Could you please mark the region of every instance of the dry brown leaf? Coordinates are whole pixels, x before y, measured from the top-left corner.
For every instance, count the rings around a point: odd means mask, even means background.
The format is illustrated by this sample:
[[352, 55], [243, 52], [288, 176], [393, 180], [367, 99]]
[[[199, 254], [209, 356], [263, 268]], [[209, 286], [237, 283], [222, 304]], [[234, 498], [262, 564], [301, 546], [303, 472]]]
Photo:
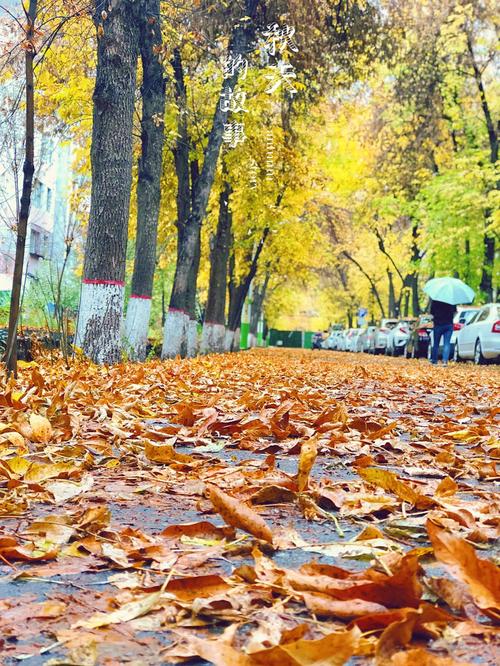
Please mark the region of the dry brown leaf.
[[434, 551], [435, 556], [448, 570], [454, 577], [466, 584], [474, 601], [481, 610], [492, 613], [495, 617], [499, 617], [500, 605], [500, 570], [494, 563], [487, 559], [478, 557], [474, 548], [463, 539], [455, 536], [428, 520], [427, 529]]
[[405, 617], [390, 624], [382, 633], [376, 648], [375, 659], [376, 666], [387, 666], [393, 655], [397, 652], [399, 648], [406, 647], [412, 638], [413, 632], [419, 611], [408, 609]]
[[29, 418], [32, 433], [30, 438], [34, 441], [40, 443], [48, 443], [52, 439], [53, 431], [51, 424], [47, 418], [38, 414], [32, 413]]
[[414, 649], [397, 653], [392, 656], [388, 666], [473, 666], [472, 662], [457, 661], [452, 658], [435, 655], [421, 648]]
[[174, 462], [191, 464], [195, 459], [191, 456], [177, 452], [171, 444], [160, 443], [156, 443], [146, 440], [144, 441], [144, 453], [149, 460], [160, 463], [170, 463]]
[[450, 477], [448, 476], [442, 479], [436, 489], [436, 493], [435, 493], [437, 497], [445, 497], [453, 495], [458, 491], [458, 484]]
[[334, 617], [344, 619], [350, 619], [373, 613], [386, 612], [387, 609], [383, 605], [359, 599], [343, 600], [336, 600], [327, 595], [316, 593], [308, 593], [304, 592], [302, 596], [307, 607], [314, 614], [321, 617]]
[[215, 509], [222, 517], [228, 525], [242, 529], [256, 537], [272, 544], [273, 538], [272, 533], [269, 527], [262, 517], [255, 511], [244, 503], [236, 499], [225, 493], [216, 486], [209, 484], [207, 487], [209, 497]]

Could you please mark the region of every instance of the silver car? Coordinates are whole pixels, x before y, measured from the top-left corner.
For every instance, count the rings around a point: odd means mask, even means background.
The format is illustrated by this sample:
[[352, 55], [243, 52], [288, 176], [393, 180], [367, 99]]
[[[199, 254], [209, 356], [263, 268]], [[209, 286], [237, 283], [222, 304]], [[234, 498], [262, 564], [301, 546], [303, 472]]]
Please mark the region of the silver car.
[[382, 319], [379, 327], [376, 328], [373, 337], [370, 352], [376, 354], [384, 354], [387, 344], [387, 338], [391, 330], [397, 325], [398, 321], [397, 319]]

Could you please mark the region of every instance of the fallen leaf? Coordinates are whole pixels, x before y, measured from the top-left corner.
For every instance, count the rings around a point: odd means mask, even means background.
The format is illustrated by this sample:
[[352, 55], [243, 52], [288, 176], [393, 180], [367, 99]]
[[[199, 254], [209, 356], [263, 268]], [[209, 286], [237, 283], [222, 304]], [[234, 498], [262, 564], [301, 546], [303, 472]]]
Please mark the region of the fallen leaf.
[[419, 648], [393, 654], [389, 663], [388, 666], [468, 666], [474, 666], [471, 662], [457, 661], [450, 657], [444, 657], [433, 654], [421, 648]]
[[52, 439], [53, 431], [51, 424], [47, 418], [38, 414], [32, 413], [29, 418], [32, 433], [31, 436], [32, 440], [39, 443], [48, 443]]
[[387, 470], [372, 467], [368, 468], [358, 467], [356, 472], [365, 480], [397, 495], [400, 500], [409, 502], [419, 509], [427, 509], [435, 505], [435, 501], [417, 492], [409, 485], [399, 480], [395, 474]]
[[270, 528], [261, 516], [252, 509], [242, 502], [225, 493], [217, 487], [212, 485], [207, 486], [209, 497], [216, 511], [220, 514], [227, 524], [244, 530], [257, 538], [272, 544], [273, 537]]
[[128, 621], [144, 615], [151, 611], [160, 601], [163, 592], [157, 592], [144, 595], [138, 599], [125, 604], [118, 609], [107, 613], [101, 612], [97, 613], [86, 620], [80, 620], [73, 624], [71, 628], [80, 628], [93, 629], [109, 625]]
[[500, 609], [500, 570], [494, 563], [487, 559], [478, 557], [474, 548], [464, 540], [455, 536], [428, 520], [427, 529], [434, 551], [436, 559], [445, 565], [451, 575], [466, 584], [474, 601], [481, 610], [498, 618]]
[[311, 471], [317, 456], [317, 437], [314, 437], [304, 442], [303, 442], [301, 447], [298, 466], [297, 479], [298, 491], [301, 492], [308, 488], [309, 479]]

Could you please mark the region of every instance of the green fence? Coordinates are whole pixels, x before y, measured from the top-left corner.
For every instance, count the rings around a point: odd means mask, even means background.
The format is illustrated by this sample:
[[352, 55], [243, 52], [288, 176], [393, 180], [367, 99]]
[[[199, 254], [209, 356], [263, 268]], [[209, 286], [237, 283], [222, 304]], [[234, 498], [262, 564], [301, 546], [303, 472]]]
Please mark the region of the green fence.
[[268, 335], [268, 346], [274, 346], [292, 348], [311, 348], [313, 332], [293, 331], [283, 331], [275, 329], [270, 329]]

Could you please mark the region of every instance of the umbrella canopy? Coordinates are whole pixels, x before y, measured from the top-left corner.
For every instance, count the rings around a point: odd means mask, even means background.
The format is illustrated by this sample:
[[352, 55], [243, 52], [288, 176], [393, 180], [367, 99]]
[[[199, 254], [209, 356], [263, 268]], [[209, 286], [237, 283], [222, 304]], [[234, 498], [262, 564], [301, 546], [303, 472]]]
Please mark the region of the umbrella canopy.
[[439, 301], [453, 305], [469, 303], [473, 301], [475, 293], [469, 286], [459, 279], [448, 277], [430, 279], [424, 287], [424, 291], [433, 301]]

